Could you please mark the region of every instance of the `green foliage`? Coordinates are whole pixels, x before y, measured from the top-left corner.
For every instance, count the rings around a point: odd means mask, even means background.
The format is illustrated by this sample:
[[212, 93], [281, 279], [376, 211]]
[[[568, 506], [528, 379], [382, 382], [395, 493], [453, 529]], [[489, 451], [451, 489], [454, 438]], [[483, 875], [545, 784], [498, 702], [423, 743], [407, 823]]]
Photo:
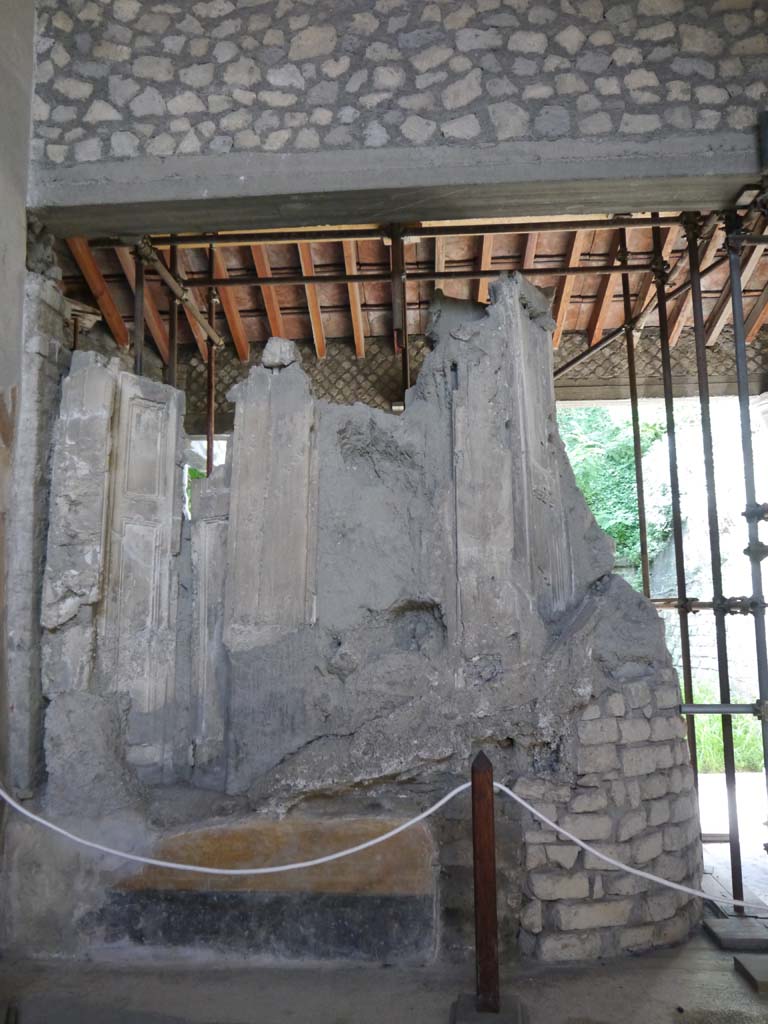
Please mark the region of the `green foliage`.
[[206, 472], [191, 466], [187, 466], [187, 484], [186, 486], [187, 502], [188, 507], [191, 507], [191, 481], [194, 479], [201, 479], [206, 477]]
[[[558, 410], [559, 429], [578, 484], [597, 522], [615, 541], [617, 566], [627, 570], [627, 579], [638, 588], [640, 584], [640, 540], [631, 420], [618, 421], [603, 407], [562, 408]], [[671, 511], [664, 501], [660, 507], [647, 507], [647, 534], [650, 559], [655, 556], [668, 539], [671, 529]], [[664, 434], [665, 427], [660, 423], [641, 423], [641, 448], [644, 455], [654, 442]]]
[[[733, 715], [732, 719], [735, 765], [738, 772], [761, 772], [763, 768], [762, 733], [760, 724], [757, 718], [747, 715]], [[698, 715], [695, 720], [696, 728], [696, 742], [698, 758], [698, 768], [701, 773], [720, 773], [724, 771], [724, 762], [721, 717], [717, 715]], [[694, 700], [698, 703], [719, 703], [720, 699], [714, 688], [697, 684], [694, 688]]]

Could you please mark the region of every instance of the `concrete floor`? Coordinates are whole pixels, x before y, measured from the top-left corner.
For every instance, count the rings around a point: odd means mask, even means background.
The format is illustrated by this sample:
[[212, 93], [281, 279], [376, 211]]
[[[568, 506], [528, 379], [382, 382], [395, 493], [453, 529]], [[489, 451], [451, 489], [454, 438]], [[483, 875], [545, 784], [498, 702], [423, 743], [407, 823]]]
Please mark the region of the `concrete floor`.
[[[161, 965], [148, 960], [145, 964], [0, 963], [0, 1001], [16, 999], [20, 1011], [19, 1024], [167, 1024], [170, 1020], [211, 1024], [305, 1024], [447, 1024], [450, 1005], [459, 991], [473, 989], [472, 966], [412, 969], [311, 966], [299, 968], [280, 967], [212, 966], [197, 963]], [[517, 965], [505, 973], [504, 990], [518, 995], [529, 1008], [531, 1024], [638, 1024], [767, 1024], [768, 998], [757, 996], [734, 970], [732, 956], [717, 949], [701, 934], [683, 947], [597, 965], [548, 968], [537, 965]]]

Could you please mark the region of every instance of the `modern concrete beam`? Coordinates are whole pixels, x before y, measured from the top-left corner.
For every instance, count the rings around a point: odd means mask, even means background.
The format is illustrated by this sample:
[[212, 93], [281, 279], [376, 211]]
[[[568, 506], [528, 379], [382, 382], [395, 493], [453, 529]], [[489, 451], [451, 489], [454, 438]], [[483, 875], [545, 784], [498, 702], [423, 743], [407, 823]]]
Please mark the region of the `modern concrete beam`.
[[291, 155], [290, 191], [286, 190], [285, 157], [275, 153], [141, 159], [34, 170], [28, 204], [58, 234], [87, 234], [211, 230], [316, 224], [371, 223], [480, 217], [717, 208], [730, 204], [743, 186], [759, 178], [757, 136], [750, 132], [726, 132], [701, 138], [682, 135], [673, 139], [509, 143], [485, 148], [480, 161], [476, 147], [400, 147]]

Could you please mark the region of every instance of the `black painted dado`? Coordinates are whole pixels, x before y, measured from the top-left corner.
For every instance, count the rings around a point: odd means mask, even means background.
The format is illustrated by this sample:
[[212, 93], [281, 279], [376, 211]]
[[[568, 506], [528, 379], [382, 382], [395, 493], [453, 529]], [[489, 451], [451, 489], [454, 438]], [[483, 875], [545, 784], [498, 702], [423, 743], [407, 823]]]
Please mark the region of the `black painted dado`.
[[145, 891], [111, 894], [108, 904], [89, 921], [89, 930], [96, 925], [108, 942], [127, 940], [141, 945], [204, 947], [286, 958], [338, 959], [369, 961], [422, 961], [433, 957], [435, 944], [435, 913], [433, 896], [290, 893], [241, 893]]

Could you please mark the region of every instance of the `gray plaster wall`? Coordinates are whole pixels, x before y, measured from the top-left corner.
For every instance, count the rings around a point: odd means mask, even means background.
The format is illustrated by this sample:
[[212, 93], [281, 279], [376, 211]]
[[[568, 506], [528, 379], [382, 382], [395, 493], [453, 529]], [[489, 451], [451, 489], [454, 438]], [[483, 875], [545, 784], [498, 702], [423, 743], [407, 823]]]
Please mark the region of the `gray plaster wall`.
[[[645, 0], [546, 4], [528, 0], [439, 0], [427, 4], [398, 0], [273, 0], [224, 0], [163, 4], [147, 0], [39, 0], [32, 205], [63, 230], [74, 231], [73, 209], [79, 208], [81, 232], [136, 229], [124, 205], [145, 203], [146, 230], [227, 225], [245, 211], [232, 200], [241, 195], [266, 224], [331, 222], [345, 219], [411, 218], [508, 212], [516, 198], [522, 211], [597, 209], [699, 208], [725, 202], [758, 171], [755, 123], [766, 96], [766, 11], [760, 0]], [[563, 180], [583, 182], [580, 196], [550, 186]], [[181, 204], [202, 197], [215, 216]], [[357, 209], [341, 201], [342, 191], [354, 192]], [[485, 184], [484, 191], [457, 188]]]
[[26, 242], [26, 204], [34, 62], [34, 5], [2, 0], [0, 4], [0, 23], [4, 26], [0, 38], [0, 89], [4, 98], [0, 108], [0, 222], [0, 308], [3, 312], [0, 330], [0, 770], [7, 768], [7, 647], [6, 612], [7, 539], [11, 509], [10, 499], [13, 445], [16, 436], [22, 354], [22, 327]]
[[[272, 339], [262, 364], [233, 390], [237, 409], [230, 459], [208, 482], [195, 484], [191, 525], [179, 523], [180, 392], [121, 371], [116, 361], [78, 352], [66, 384], [54, 449], [48, 553], [42, 605], [46, 785], [37, 796], [43, 813], [81, 833], [150, 853], [189, 858], [196, 837], [215, 827], [221, 854], [248, 828], [254, 844], [277, 821], [294, 830], [319, 819], [336, 830], [333, 848], [343, 847], [352, 817], [402, 821], [466, 778], [470, 757], [481, 746], [491, 754], [497, 775], [570, 831], [618, 858], [675, 881], [698, 885], [701, 853], [696, 802], [675, 677], [658, 614], [612, 571], [612, 549], [577, 489], [557, 433], [552, 382], [551, 318], [545, 297], [517, 275], [494, 284], [489, 308], [437, 297], [429, 330], [434, 344], [401, 415], [316, 400], [292, 342]], [[343, 948], [306, 935], [321, 906], [337, 921], [352, 913], [380, 956], [381, 906], [408, 922], [409, 955], [465, 955], [472, 942], [471, 863], [466, 800], [429, 821], [434, 848], [421, 889], [382, 895], [354, 878], [328, 894], [271, 882], [272, 901], [234, 887], [224, 895], [139, 874], [136, 868], [91, 858], [12, 820], [5, 851], [6, 942], [17, 949], [92, 954], [117, 942], [274, 952], [268, 914], [297, 922], [281, 949], [326, 957]], [[596, 958], [681, 941], [699, 918], [697, 903], [612, 871], [506, 801], [498, 801], [502, 947], [553, 960]], [[268, 847], [267, 862], [283, 859], [287, 847]], [[226, 921], [254, 921], [245, 932]]]

